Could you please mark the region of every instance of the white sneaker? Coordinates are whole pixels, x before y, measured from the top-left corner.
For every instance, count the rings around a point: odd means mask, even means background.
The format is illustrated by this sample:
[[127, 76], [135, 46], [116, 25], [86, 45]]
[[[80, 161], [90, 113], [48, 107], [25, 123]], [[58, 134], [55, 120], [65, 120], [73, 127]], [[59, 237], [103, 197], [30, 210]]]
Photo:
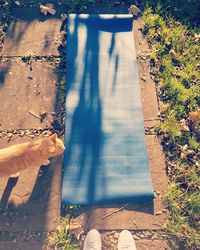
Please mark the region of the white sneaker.
[[118, 250], [136, 250], [135, 242], [133, 237], [131, 233], [127, 230], [123, 230], [120, 234], [119, 236], [118, 243]]
[[101, 237], [99, 233], [96, 229], [91, 229], [93, 230], [90, 230], [86, 237], [84, 244], [83, 250], [101, 250], [102, 246], [101, 245]]

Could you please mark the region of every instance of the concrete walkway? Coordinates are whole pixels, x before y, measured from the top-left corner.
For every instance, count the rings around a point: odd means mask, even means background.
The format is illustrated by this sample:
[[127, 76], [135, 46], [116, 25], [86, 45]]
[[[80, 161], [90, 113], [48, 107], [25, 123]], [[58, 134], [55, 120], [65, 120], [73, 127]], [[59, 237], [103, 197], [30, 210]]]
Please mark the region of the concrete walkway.
[[[63, 110], [64, 95], [62, 88], [65, 72], [57, 67], [61, 56], [58, 49], [62, 24], [60, 14], [67, 12], [66, 1], [51, 1], [56, 3], [56, 16], [42, 16], [36, 1], [20, 1], [21, 7], [14, 6], [11, 10], [0, 66], [0, 149], [19, 142], [30, 141], [39, 137], [48, 136], [52, 130], [52, 125], [56, 132], [61, 133], [63, 125], [60, 121], [60, 114]], [[153, 204], [126, 204], [109, 207], [91, 207], [83, 211], [76, 219], [81, 226], [85, 235], [90, 228], [96, 228], [103, 232], [104, 242], [104, 249], [116, 249], [106, 245], [110, 241], [115, 241], [117, 232], [123, 229], [132, 230], [138, 250], [145, 249], [170, 249], [164, 237], [158, 235], [167, 215], [161, 200], [161, 197], [166, 187], [167, 181], [165, 174], [165, 162], [160, 143], [152, 132], [158, 121], [158, 107], [155, 86], [150, 77], [149, 61], [141, 59], [141, 55], [147, 52], [148, 48], [147, 44], [139, 29], [143, 26], [140, 18], [134, 21], [134, 33], [139, 59], [138, 64], [139, 74], [145, 81], [141, 79], [141, 90], [146, 132], [146, 139], [148, 147], [149, 159], [155, 193], [155, 199]], [[62, 157], [51, 159], [50, 167], [24, 170], [17, 181], [5, 178], [0, 178], [0, 249], [6, 250], [13, 249], [49, 249], [44, 243], [43, 232], [56, 230], [59, 223], [61, 200], [61, 177]], [[129, 3], [114, 6], [109, 4], [98, 4], [87, 11], [97, 13], [101, 12], [108, 13], [126, 13]], [[24, 63], [30, 54], [35, 57]], [[39, 119], [44, 115], [46, 119]]]

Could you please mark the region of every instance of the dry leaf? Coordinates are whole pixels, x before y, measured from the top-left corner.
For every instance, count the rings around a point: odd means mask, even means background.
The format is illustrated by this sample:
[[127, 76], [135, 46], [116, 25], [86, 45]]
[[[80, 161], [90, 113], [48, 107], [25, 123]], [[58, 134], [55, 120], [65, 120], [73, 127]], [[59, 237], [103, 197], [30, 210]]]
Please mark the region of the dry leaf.
[[164, 37], [167, 38], [168, 38], [168, 33], [164, 31], [163, 34]]
[[187, 144], [185, 145], [181, 147], [180, 146], [181, 154], [180, 155], [181, 159], [187, 159], [187, 156], [192, 154], [195, 152], [192, 150], [188, 149], [188, 145]]
[[128, 10], [130, 15], [131, 14], [135, 16], [139, 13], [141, 12], [139, 8], [136, 6], [132, 4], [129, 8]]
[[182, 47], [184, 47], [186, 42], [186, 38], [182, 33], [179, 37], [179, 43], [180, 43]]
[[175, 51], [172, 49], [169, 51], [169, 55], [172, 60], [177, 60], [177, 56]]
[[183, 235], [187, 235], [188, 234], [187, 231], [187, 226], [184, 224], [183, 224], [180, 226], [180, 230]]
[[180, 123], [181, 131], [190, 131], [190, 130], [187, 124], [185, 119], [181, 119], [183, 120], [180, 120]]
[[73, 230], [81, 227], [81, 225], [74, 219], [72, 219], [70, 223], [70, 230]]
[[40, 117], [42, 121], [47, 117], [47, 113], [48, 112], [44, 111], [40, 113]]
[[63, 46], [67, 45], [66, 44], [66, 36], [67, 32], [63, 30], [62, 32], [61, 30], [60, 37], [60, 44]]
[[198, 111], [191, 112], [189, 113], [188, 120], [192, 121], [193, 122], [200, 120], [200, 110], [196, 110]]
[[185, 154], [181, 152], [180, 158], [186, 160], [187, 158], [187, 154]]
[[200, 32], [199, 34], [195, 34], [194, 38], [192, 39], [196, 42], [199, 42], [200, 40]]
[[84, 233], [82, 228], [82, 224], [81, 226], [75, 219], [72, 219], [70, 223], [70, 227], [68, 228], [70, 228], [70, 232], [75, 235], [78, 240], [79, 240], [81, 235]]
[[52, 5], [44, 6], [45, 5], [40, 5], [40, 9], [41, 13], [45, 15], [45, 17], [48, 13], [52, 15], [55, 15], [56, 11], [53, 7]]
[[187, 144], [181, 147], [181, 156], [180, 154], [181, 159], [186, 159], [187, 157], [187, 153], [188, 145]]
[[15, 1], [15, 4], [18, 6], [20, 6], [20, 2], [19, 1]]
[[182, 152], [183, 151], [186, 151], [188, 149], [188, 145], [186, 143], [185, 145], [181, 147]]
[[157, 215], [162, 215], [162, 211], [158, 211], [154, 214]]
[[64, 22], [67, 18], [67, 14], [62, 13], [61, 16], [61, 20]]
[[64, 39], [67, 33], [67, 32], [63, 30], [64, 31], [61, 31], [60, 35], [61, 33], [61, 39]]
[[146, 77], [144, 76], [139, 77], [144, 81], [146, 82]]

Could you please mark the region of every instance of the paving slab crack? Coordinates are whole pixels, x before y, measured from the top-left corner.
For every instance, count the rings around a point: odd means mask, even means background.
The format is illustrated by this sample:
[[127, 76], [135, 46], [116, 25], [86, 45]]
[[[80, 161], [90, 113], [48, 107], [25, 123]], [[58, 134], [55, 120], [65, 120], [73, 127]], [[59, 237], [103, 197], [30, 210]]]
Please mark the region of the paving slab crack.
[[47, 128], [45, 129], [23, 129], [9, 130], [5, 130], [7, 129], [0, 130], [0, 138], [4, 138], [13, 139], [17, 137], [32, 137], [30, 138], [39, 137], [47, 137], [52, 134], [52, 130], [51, 128]]

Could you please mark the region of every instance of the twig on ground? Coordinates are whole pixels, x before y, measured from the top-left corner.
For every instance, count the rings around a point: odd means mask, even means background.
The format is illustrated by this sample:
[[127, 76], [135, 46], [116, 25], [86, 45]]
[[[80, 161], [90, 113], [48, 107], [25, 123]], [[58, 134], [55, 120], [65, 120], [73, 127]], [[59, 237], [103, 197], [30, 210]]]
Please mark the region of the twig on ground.
[[88, 228], [92, 219], [93, 215], [93, 209], [92, 207], [91, 212], [88, 222], [86, 226], [86, 231], [88, 231]]
[[36, 118], [39, 118], [37, 119], [41, 120], [41, 117], [40, 116], [36, 114], [31, 111], [29, 111], [30, 114]]
[[45, 122], [45, 124], [49, 124], [48, 123], [45, 119], [45, 117], [44, 119], [42, 115], [38, 115], [29, 110], [29, 113], [36, 118], [40, 120], [40, 122]]
[[142, 64], [141, 60], [138, 59], [138, 60], [140, 63], [142, 67], [145, 74], [146, 74], [146, 71], [143, 64]]
[[101, 218], [104, 219], [105, 219], [111, 216], [116, 213], [120, 212], [121, 211], [126, 207], [129, 205], [127, 204], [123, 205], [125, 206], [120, 207], [120, 208], [113, 211], [114, 212], [109, 213], [106, 215]]

